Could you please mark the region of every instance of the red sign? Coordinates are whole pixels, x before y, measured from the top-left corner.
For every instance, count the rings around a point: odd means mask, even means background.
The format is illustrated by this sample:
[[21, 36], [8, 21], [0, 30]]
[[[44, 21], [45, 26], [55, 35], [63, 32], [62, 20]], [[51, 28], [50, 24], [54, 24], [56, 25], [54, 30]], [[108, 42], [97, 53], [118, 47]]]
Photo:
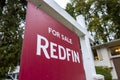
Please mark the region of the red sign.
[[22, 56], [20, 72], [19, 80], [85, 80], [85, 75], [82, 60], [82, 54], [80, 49], [80, 45], [78, 36], [73, 32], [67, 28], [62, 24], [43, 11], [42, 10], [37, 8], [36, 6], [29, 2], [28, 3], [28, 7], [27, 12], [26, 23], [24, 39], [23, 43]]

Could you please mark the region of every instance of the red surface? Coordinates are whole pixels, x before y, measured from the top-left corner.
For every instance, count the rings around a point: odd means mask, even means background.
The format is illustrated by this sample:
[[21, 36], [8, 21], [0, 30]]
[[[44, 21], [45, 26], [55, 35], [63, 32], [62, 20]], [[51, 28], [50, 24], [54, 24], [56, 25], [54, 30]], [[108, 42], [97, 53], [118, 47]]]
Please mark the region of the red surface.
[[[85, 77], [85, 75], [83, 67], [82, 58], [82, 54], [80, 50], [80, 46], [78, 36], [73, 32], [67, 28], [62, 24], [57, 21], [53, 18], [43, 11], [39, 9], [35, 6], [32, 3], [28, 2], [28, 6], [26, 19], [26, 23], [24, 39], [23, 44], [22, 53], [21, 64], [20, 71], [19, 80], [86, 80]], [[51, 58], [52, 59], [47, 59], [43, 53], [43, 50], [40, 56], [36, 55], [37, 43], [37, 34], [44, 36], [45, 38], [49, 40], [49, 42], [52, 42], [58, 45], [62, 45], [64, 48], [68, 48], [75, 51], [79, 52], [80, 58], [80, 63], [76, 63], [71, 60], [70, 61], [57, 59]], [[68, 43], [60, 38], [56, 37], [49, 33], [48, 32], [48, 27], [50, 27], [64, 35], [72, 39], [72, 44]], [[49, 47], [48, 50], [49, 51], [50, 51]], [[54, 54], [57, 55], [57, 53]], [[57, 46], [56, 49], [58, 48]]]

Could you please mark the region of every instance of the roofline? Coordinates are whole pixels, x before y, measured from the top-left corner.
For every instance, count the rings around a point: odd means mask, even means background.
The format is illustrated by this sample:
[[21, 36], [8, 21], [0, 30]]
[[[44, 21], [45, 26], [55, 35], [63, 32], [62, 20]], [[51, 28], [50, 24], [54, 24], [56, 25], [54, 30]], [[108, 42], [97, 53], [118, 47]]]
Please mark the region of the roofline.
[[105, 47], [109, 47], [110, 48], [111, 47], [120, 46], [120, 39], [115, 39], [117, 40], [113, 40], [109, 42], [102, 44], [100, 44], [93, 46], [92, 45], [92, 49], [100, 48]]

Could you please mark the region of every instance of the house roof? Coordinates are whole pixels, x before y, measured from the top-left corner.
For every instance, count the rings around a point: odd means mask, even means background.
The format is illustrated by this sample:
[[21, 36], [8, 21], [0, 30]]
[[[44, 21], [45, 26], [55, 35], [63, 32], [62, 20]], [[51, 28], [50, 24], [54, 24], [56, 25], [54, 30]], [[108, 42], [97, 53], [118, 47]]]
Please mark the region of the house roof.
[[99, 44], [91, 47], [93, 48], [91, 49], [95, 49], [105, 47], [109, 47], [110, 48], [111, 47], [120, 46], [120, 39], [116, 39], [118, 40], [114, 40], [103, 44]]

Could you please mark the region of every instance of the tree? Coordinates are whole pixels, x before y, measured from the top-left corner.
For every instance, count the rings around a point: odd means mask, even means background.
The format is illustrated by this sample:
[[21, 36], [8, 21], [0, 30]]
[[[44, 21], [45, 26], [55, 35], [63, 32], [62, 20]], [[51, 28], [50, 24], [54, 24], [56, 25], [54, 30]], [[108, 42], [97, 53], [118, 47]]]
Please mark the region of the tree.
[[23, 24], [25, 19], [26, 5], [27, 2], [24, 0], [0, 0], [0, 79], [6, 75], [7, 75], [8, 71], [10, 70], [14, 70], [15, 66], [17, 66], [19, 63], [21, 51], [22, 40], [23, 32], [23, 28], [22, 24]]
[[85, 18], [88, 31], [90, 31], [91, 35], [94, 36], [95, 41], [100, 42], [98, 43], [103, 43], [108, 42], [114, 39], [119, 39], [120, 37], [120, 1], [118, 0], [71, 0], [71, 3], [68, 3], [66, 7], [66, 11], [72, 16], [75, 18], [79, 15], [83, 15]]

